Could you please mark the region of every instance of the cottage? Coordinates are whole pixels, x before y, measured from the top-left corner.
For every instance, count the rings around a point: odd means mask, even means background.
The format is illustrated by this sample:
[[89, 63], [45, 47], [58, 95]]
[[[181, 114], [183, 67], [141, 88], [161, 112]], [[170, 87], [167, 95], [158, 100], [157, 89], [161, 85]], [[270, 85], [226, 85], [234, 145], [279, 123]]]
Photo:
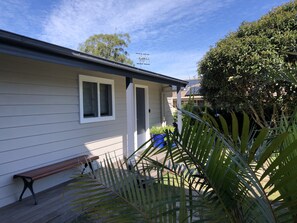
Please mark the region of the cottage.
[[[71, 158], [80, 155], [94, 155], [99, 156], [105, 153], [110, 152], [119, 157], [128, 156], [149, 137], [149, 127], [167, 119], [162, 110], [166, 101], [162, 99], [162, 89], [171, 86], [175, 86], [179, 89], [187, 84], [185, 81], [103, 59], [73, 50], [12, 33], [0, 30], [0, 171], [0, 207], [16, 201], [22, 189], [22, 183], [20, 179], [13, 179], [14, 174]], [[74, 170], [70, 169], [41, 179], [34, 185], [36, 193], [66, 181], [72, 176]], [[23, 196], [30, 196], [30, 192], [26, 192]]]

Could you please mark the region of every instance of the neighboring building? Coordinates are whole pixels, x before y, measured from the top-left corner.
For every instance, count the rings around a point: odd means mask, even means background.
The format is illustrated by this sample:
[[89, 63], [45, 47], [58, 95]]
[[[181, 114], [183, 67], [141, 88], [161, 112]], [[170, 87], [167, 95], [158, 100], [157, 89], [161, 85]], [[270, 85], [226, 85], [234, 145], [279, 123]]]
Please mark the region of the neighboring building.
[[[203, 96], [201, 96], [200, 91], [201, 86], [200, 85], [200, 79], [191, 79], [193, 80], [188, 80], [188, 84], [183, 88], [181, 90], [181, 105], [186, 104], [190, 101], [188, 100], [191, 99], [193, 104], [196, 106], [200, 107], [204, 106], [206, 102], [204, 100]], [[166, 109], [165, 107], [165, 112], [167, 119], [170, 119], [170, 115], [175, 113], [176, 112], [177, 104], [177, 94], [176, 87], [171, 87], [173, 88], [167, 89], [167, 95], [166, 93], [167, 100], [167, 104], [170, 106]]]
[[[89, 154], [100, 155], [109, 152], [118, 157], [129, 156], [140, 145], [149, 138], [149, 129], [152, 125], [159, 124], [165, 120], [162, 101], [163, 89], [170, 86], [184, 87], [188, 82], [159, 74], [114, 62], [62, 47], [0, 30], [0, 173], [0, 207], [16, 201], [22, 189], [23, 183], [19, 179], [13, 180], [14, 174], [64, 160], [82, 154]], [[36, 181], [34, 186], [36, 192], [46, 189], [68, 180], [73, 175], [74, 169], [50, 176]], [[31, 195], [27, 190], [25, 196]]]

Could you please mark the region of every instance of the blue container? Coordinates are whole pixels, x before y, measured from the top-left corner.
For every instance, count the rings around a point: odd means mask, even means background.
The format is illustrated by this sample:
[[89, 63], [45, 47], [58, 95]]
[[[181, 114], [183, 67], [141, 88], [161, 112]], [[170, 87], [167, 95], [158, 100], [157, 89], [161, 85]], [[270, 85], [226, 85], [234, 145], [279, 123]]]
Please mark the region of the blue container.
[[158, 148], [162, 148], [165, 147], [166, 143], [165, 140], [166, 134], [153, 134], [154, 147]]

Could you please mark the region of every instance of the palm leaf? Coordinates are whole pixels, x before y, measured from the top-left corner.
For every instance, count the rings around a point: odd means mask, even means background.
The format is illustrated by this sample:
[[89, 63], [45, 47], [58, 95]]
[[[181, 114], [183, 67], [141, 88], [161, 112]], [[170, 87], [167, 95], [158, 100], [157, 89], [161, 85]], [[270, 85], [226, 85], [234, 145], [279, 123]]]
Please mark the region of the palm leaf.
[[[172, 184], [172, 177], [168, 176], [165, 184], [165, 180], [163, 175], [156, 175], [155, 178], [148, 178], [153, 170], [155, 172], [161, 172], [157, 169], [152, 170], [147, 167], [147, 164], [143, 163], [133, 171], [129, 170], [130, 163], [117, 160], [115, 162], [107, 155], [100, 165], [103, 167], [96, 171], [96, 179], [93, 179], [88, 176], [78, 176], [77, 180], [71, 186], [75, 197], [79, 197], [72, 203], [77, 210], [82, 211], [93, 219], [98, 220], [112, 222], [176, 222], [176, 218], [183, 219], [187, 219], [188, 213], [188, 206], [187, 208], [188, 197], [181, 181], [178, 181], [178, 187]], [[150, 171], [150, 173], [146, 172], [141, 175], [138, 173], [145, 169]]]
[[[245, 132], [241, 136], [244, 146], [236, 142], [230, 140], [238, 137], [229, 137], [228, 130], [225, 122], [221, 118], [223, 129], [223, 134], [217, 129], [218, 124], [213, 124], [215, 120], [208, 117], [201, 118], [186, 111], [182, 111], [187, 115], [184, 119], [183, 128], [180, 135], [174, 136], [175, 147], [168, 146], [165, 151], [159, 151], [152, 147], [149, 147], [146, 152], [148, 154], [165, 153], [166, 160], [172, 165], [161, 163], [157, 165], [163, 165], [163, 168], [175, 173], [192, 187], [193, 194], [201, 200], [206, 200], [210, 198], [217, 201], [210, 212], [199, 211], [199, 206], [192, 205], [191, 209], [198, 213], [201, 219], [209, 219], [210, 213], [216, 213], [216, 210], [221, 209], [220, 216], [224, 216], [225, 221], [231, 221], [235, 222], [242, 221], [248, 221], [252, 219], [257, 219], [265, 222], [275, 222], [275, 218], [265, 194], [259, 180], [240, 152], [246, 152], [250, 134]], [[140, 160], [145, 160], [152, 163], [157, 163], [146, 156], [142, 156]], [[176, 168], [178, 164], [183, 164], [184, 169]], [[212, 216], [212, 220], [220, 218], [218, 216]], [[250, 125], [247, 120], [243, 126]], [[197, 173], [201, 176], [198, 180]], [[211, 119], [211, 122], [206, 121]]]
[[[75, 207], [82, 209], [94, 218], [106, 219], [110, 222], [291, 222], [297, 220], [297, 197], [296, 182], [297, 170], [294, 165], [297, 160], [296, 144], [297, 138], [297, 132], [296, 121], [283, 119], [279, 128], [271, 130], [266, 128], [256, 130], [250, 126], [249, 116], [243, 114], [243, 124], [239, 123], [235, 114], [231, 114], [232, 120], [230, 126], [222, 116], [217, 120], [209, 115], [198, 116], [183, 110], [184, 115], [182, 133], [166, 131], [167, 145], [162, 149], [154, 148], [152, 140], [148, 141], [126, 161], [113, 160], [107, 155], [97, 173], [97, 179], [81, 178], [74, 186], [79, 197], [75, 203]], [[274, 193], [279, 193], [273, 201], [267, 198]], [[241, 134], [237, 131], [242, 125]]]

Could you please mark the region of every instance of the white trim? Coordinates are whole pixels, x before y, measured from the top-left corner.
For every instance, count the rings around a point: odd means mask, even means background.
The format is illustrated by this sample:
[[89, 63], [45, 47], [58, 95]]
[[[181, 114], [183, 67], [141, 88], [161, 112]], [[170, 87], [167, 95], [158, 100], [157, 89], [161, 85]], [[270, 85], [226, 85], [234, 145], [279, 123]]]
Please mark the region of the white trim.
[[127, 152], [126, 156], [129, 157], [132, 155], [135, 150], [135, 111], [134, 92], [134, 86], [133, 82], [131, 82], [126, 89], [126, 97], [127, 101], [126, 105], [127, 113]]
[[146, 135], [146, 140], [149, 140], [150, 136], [149, 121], [149, 91], [148, 86], [144, 85], [135, 84], [134, 91], [134, 99], [135, 103], [134, 110], [135, 113], [134, 117], [135, 121], [135, 127], [134, 136], [135, 150], [139, 149], [138, 148], [137, 133], [137, 121], [136, 100], [136, 88], [144, 88], [145, 90], [145, 120], [146, 130], [145, 137]]
[[[81, 124], [86, 123], [98, 122], [103, 121], [115, 120], [115, 95], [114, 84], [114, 80], [96, 77], [93, 76], [79, 75], [79, 96], [80, 116], [80, 122]], [[85, 118], [83, 114], [84, 114], [83, 107], [83, 81], [97, 83], [98, 87], [98, 113], [98, 117], [90, 118]], [[109, 84], [111, 85], [112, 97], [112, 116], [100, 116], [100, 84]]]

